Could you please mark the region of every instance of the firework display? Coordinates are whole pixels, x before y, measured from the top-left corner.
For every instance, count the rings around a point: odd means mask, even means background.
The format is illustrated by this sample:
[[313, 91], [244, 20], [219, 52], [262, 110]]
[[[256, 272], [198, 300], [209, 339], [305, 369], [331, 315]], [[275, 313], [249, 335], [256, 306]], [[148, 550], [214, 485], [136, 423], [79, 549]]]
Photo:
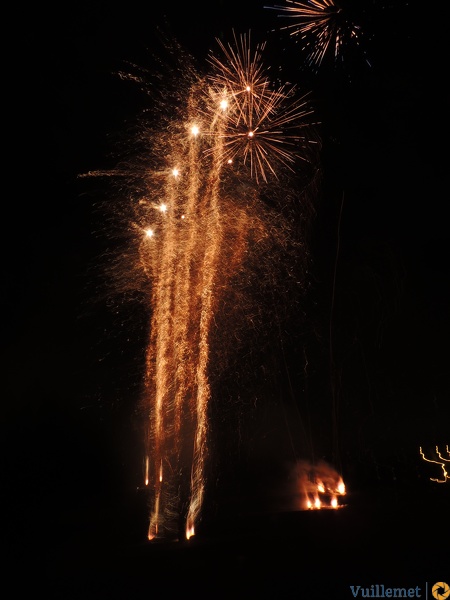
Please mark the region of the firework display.
[[[251, 255], [257, 256], [278, 242], [270, 237], [263, 206], [258, 206], [258, 184], [276, 177], [280, 167], [294, 168], [296, 157], [308, 162], [310, 154], [302, 149], [317, 141], [304, 135], [310, 113], [304, 101], [290, 103], [290, 94], [283, 88], [273, 90], [262, 69], [260, 49], [253, 56], [249, 38], [241, 36], [232, 47], [221, 46], [223, 59], [211, 54], [212, 74], [196, 82], [187, 92], [185, 127], [176, 135], [172, 153], [168, 154], [160, 196], [164, 201], [164, 211], [159, 206], [159, 226], [151, 237], [144, 237], [141, 250], [142, 265], [150, 270], [153, 281], [151, 335], [147, 358], [146, 393], [149, 409], [147, 480], [154, 493], [149, 526], [149, 538], [173, 534], [181, 517], [185, 524], [185, 534], [188, 539], [194, 534], [204, 499], [210, 430], [208, 414], [211, 397], [211, 356], [216, 315], [222, 312], [230, 284], [238, 285]], [[238, 190], [243, 180], [249, 188], [245, 192]], [[236, 193], [243, 196], [236, 202]]]
[[4, 235], [3, 300], [3, 493], [8, 515], [2, 532], [12, 589], [23, 597], [39, 594], [66, 600], [175, 596], [190, 593], [197, 597], [337, 599], [395, 595], [450, 599], [448, 571], [448, 509], [450, 497], [449, 376], [450, 303], [446, 182], [445, 140], [447, 49], [443, 18], [426, 27], [419, 3], [372, 0], [251, 0], [247, 2], [106, 4], [94, 1], [55, 12], [54, 5], [18, 5], [18, 19], [13, 19], [12, 125], [22, 152], [12, 152], [13, 174], [4, 220], [16, 235]]
[[[152, 97], [123, 160], [110, 171], [89, 174], [114, 177], [126, 199], [121, 208], [130, 236], [124, 264], [133, 286], [140, 285], [148, 318], [148, 328], [141, 407], [145, 429], [144, 480], [150, 502], [148, 539], [190, 537], [195, 534], [207, 493], [210, 453], [218, 435], [212, 430], [211, 411], [223, 374], [245, 343], [250, 350], [253, 331], [269, 327], [274, 316], [267, 307], [265, 294], [280, 297], [293, 287], [304, 288], [307, 270], [308, 244], [298, 220], [298, 207], [305, 211], [320, 173], [321, 142], [310, 92], [299, 91], [296, 85], [274, 82], [262, 61], [267, 42], [254, 44], [249, 35], [232, 33], [231, 44], [217, 38], [218, 49], [206, 57], [206, 72], [197, 68], [179, 46], [168, 52], [176, 67], [161, 63], [158, 74], [133, 65], [134, 72], [122, 72], [119, 76], [138, 85]], [[361, 30], [353, 14], [333, 0], [287, 1], [286, 6], [273, 6], [291, 21], [284, 29], [301, 44], [309, 65], [317, 70], [329, 55], [335, 63], [351, 45], [360, 46]], [[337, 498], [346, 492], [339, 475], [327, 488], [318, 474], [301, 478], [300, 493], [304, 508], [326, 506], [319, 498], [324, 494], [333, 508], [338, 506]], [[148, 84], [149, 73], [156, 81]]]
[[[145, 484], [150, 498], [149, 539], [189, 537], [195, 534], [206, 492], [210, 437], [210, 411], [212, 384], [245, 339], [245, 333], [260, 326], [265, 317], [258, 296], [279, 283], [278, 294], [292, 281], [301, 287], [303, 276], [282, 261], [294, 251], [297, 262], [306, 264], [308, 255], [305, 240], [299, 237], [299, 213], [294, 220], [290, 204], [306, 199], [316, 184], [320, 138], [306, 94], [298, 95], [294, 86], [274, 86], [267, 76], [262, 61], [263, 44], [252, 47], [250, 36], [233, 34], [233, 44], [219, 43], [220, 56], [212, 52], [207, 59], [211, 70], [205, 75], [198, 72], [184, 56], [180, 70], [164, 76], [174, 84], [159, 88], [161, 94], [152, 117], [141, 124], [135, 141], [135, 153], [109, 172], [91, 174], [115, 178], [130, 197], [126, 215], [135, 245], [133, 282], [148, 281], [144, 296], [150, 319], [142, 407], [146, 427]], [[120, 75], [145, 87], [145, 73]], [[133, 269], [127, 254], [127, 270]], [[271, 197], [270, 207], [263, 198]]]

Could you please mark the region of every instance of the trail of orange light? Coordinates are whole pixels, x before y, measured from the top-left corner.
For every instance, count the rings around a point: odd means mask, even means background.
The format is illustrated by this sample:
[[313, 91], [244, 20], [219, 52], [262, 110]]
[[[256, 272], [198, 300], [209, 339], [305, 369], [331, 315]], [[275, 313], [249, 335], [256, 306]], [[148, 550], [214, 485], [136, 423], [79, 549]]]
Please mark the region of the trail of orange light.
[[[152, 518], [156, 536], [163, 522], [167, 520], [167, 514], [160, 514], [162, 475], [162, 468], [163, 462], [169, 464], [168, 473], [171, 475], [175, 466], [174, 446], [170, 440], [173, 430], [169, 419], [172, 412], [172, 374], [171, 367], [174, 363], [172, 342], [173, 332], [173, 315], [175, 303], [175, 292], [173, 284], [174, 265], [176, 265], [178, 253], [175, 218], [174, 217], [177, 206], [178, 192], [178, 175], [172, 171], [168, 178], [166, 189], [166, 203], [170, 209], [164, 213], [165, 224], [162, 233], [164, 252], [159, 263], [154, 307], [154, 315], [152, 321], [152, 330], [157, 332], [152, 350], [155, 354], [154, 371], [155, 387], [152, 420], [152, 435], [154, 446], [152, 450], [154, 458], [155, 470], [159, 470], [156, 485], [156, 496]], [[167, 488], [173, 485], [170, 476], [167, 479]]]
[[[445, 462], [450, 462], [450, 459], [444, 459], [441, 454], [437, 445], [435, 449], [437, 455], [440, 459], [439, 461], [426, 458], [421, 446], [419, 449], [419, 451], [424, 461], [436, 464], [440, 466], [442, 470], [443, 474], [443, 479], [431, 478], [430, 476], [430, 480], [439, 483], [445, 483], [450, 481], [450, 476], [446, 469]], [[447, 454], [449, 452], [448, 445], [446, 447]]]
[[148, 486], [149, 482], [149, 458], [150, 457], [146, 456], [145, 461], [145, 486]]
[[219, 202], [222, 144], [221, 138], [219, 134], [215, 146], [214, 159], [210, 175], [208, 190], [210, 195], [209, 220], [208, 242], [204, 258], [200, 321], [199, 326], [199, 356], [197, 372], [196, 427], [191, 482], [191, 497], [187, 516], [188, 530], [192, 529], [198, 518], [203, 501], [205, 482], [205, 474], [204, 470], [206, 457], [208, 428], [207, 409], [210, 398], [210, 388], [208, 378], [208, 371], [210, 351], [209, 346], [209, 340], [213, 316], [217, 283], [220, 251], [223, 235]]
[[[197, 139], [190, 144], [187, 167], [183, 171], [187, 176], [187, 182], [176, 191], [171, 183], [167, 191], [169, 219], [162, 234], [163, 253], [154, 280], [157, 288], [153, 298], [154, 312], [151, 342], [149, 350], [148, 379], [154, 392], [150, 440], [155, 464], [167, 462], [168, 466], [164, 480], [164, 494], [161, 487], [163, 483], [161, 475], [156, 489], [150, 529], [152, 536], [163, 533], [161, 526], [170, 527], [169, 522], [178, 501], [175, 490], [176, 486], [171, 484], [171, 473], [179, 474], [191, 463], [190, 497], [185, 537], [191, 537], [203, 502], [207, 437], [207, 408], [210, 396], [208, 377], [209, 357], [209, 337], [214, 308], [217, 272], [221, 243], [221, 219], [219, 203], [220, 164], [217, 160], [201, 183], [201, 164]], [[175, 222], [175, 206], [185, 217], [182, 226]]]
[[[187, 181], [183, 185], [186, 189], [182, 213], [184, 217], [182, 226], [178, 231], [181, 251], [177, 269], [174, 275], [177, 300], [174, 309], [174, 345], [177, 357], [175, 368], [176, 385], [174, 403], [174, 436], [179, 446], [182, 446], [181, 426], [184, 419], [186, 428], [186, 419], [192, 421], [192, 398], [195, 393], [194, 389], [196, 357], [197, 334], [193, 329], [192, 324], [196, 320], [198, 312], [198, 271], [193, 263], [202, 244], [202, 240], [200, 227], [205, 224], [200, 211], [200, 190], [201, 178], [199, 174], [199, 166], [201, 159], [201, 147], [200, 130], [193, 136], [191, 127], [191, 134], [187, 162]], [[190, 120], [197, 116], [198, 110], [195, 102], [196, 94], [192, 94], [189, 101], [188, 119]]]

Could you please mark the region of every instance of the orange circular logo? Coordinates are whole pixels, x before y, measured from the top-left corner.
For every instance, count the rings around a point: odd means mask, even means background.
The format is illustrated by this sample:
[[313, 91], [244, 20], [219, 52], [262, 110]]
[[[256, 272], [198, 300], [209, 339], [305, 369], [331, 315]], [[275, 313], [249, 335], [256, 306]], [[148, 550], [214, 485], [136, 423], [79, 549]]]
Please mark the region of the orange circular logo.
[[447, 599], [450, 595], [450, 588], [448, 584], [444, 582], [438, 582], [433, 585], [432, 589], [432, 593], [433, 597], [437, 600], [447, 600]]

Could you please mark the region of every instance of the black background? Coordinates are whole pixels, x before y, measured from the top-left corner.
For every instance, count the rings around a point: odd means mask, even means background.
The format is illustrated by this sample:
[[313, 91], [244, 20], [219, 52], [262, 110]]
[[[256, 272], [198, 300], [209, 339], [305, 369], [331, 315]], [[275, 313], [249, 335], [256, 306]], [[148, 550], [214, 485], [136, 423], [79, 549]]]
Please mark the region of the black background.
[[[227, 41], [232, 28], [263, 35], [278, 25], [275, 14], [259, 3], [220, 2], [178, 6], [113, 6], [97, 2], [67, 6], [62, 10], [39, 4], [7, 18], [13, 33], [5, 62], [9, 73], [5, 100], [13, 102], [5, 113], [5, 130], [11, 131], [11, 143], [5, 147], [4, 236], [2, 291], [4, 332], [2, 336], [3, 377], [2, 432], [5, 494], [11, 506], [7, 514], [6, 541], [18, 565], [32, 551], [41, 557], [39, 573], [64, 572], [56, 557], [62, 539], [73, 549], [91, 538], [109, 540], [145, 536], [146, 502], [136, 491], [141, 479], [141, 424], [136, 416], [146, 335], [145, 317], [140, 307], [111, 300], [108, 284], [102, 280], [104, 255], [115, 251], [103, 210], [106, 192], [103, 182], [78, 175], [110, 165], [116, 141], [145, 99], [115, 75], [127, 62], [145, 64], [157, 26], [166, 22], [180, 43], [202, 63], [218, 37]], [[313, 266], [308, 327], [303, 321], [287, 350], [289, 368], [295, 383], [304, 391], [305, 382], [298, 367], [306, 350], [311, 364], [308, 381], [312, 398], [309, 411], [317, 456], [333, 461], [330, 381], [338, 382], [341, 411], [339, 466], [356, 489], [392, 487], [401, 482], [409, 495], [419, 488], [434, 495], [441, 484], [432, 484], [419, 454], [420, 445], [430, 451], [449, 442], [449, 275], [447, 253], [446, 134], [448, 95], [445, 86], [446, 51], [439, 14], [426, 24], [421, 5], [367, 3], [362, 11], [371, 38], [365, 40], [370, 68], [351, 55], [338, 70], [327, 64], [316, 75], [303, 68], [300, 50], [291, 40], [271, 34], [287, 74], [314, 89], [323, 123], [325, 192], [317, 209], [311, 244]], [[246, 455], [256, 476], [277, 452], [283, 432], [268, 426], [276, 407], [263, 410]], [[331, 300], [336, 265], [334, 320], [335, 371], [330, 375], [328, 359]]]

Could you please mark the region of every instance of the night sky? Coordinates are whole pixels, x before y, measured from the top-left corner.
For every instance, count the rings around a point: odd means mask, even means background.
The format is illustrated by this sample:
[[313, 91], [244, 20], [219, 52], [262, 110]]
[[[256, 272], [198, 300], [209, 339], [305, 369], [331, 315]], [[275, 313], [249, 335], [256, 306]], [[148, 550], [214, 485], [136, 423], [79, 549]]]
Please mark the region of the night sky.
[[[4, 328], [2, 338], [3, 387], [2, 434], [5, 491], [12, 507], [6, 542], [16, 549], [31, 532], [35, 551], [41, 538], [56, 539], [67, 525], [84, 519], [86, 530], [99, 514], [97, 526], [102, 532], [112, 514], [119, 529], [140, 528], [146, 517], [141, 497], [131, 509], [125, 498], [139, 485], [142, 474], [142, 426], [137, 413], [148, 324], [141, 304], [115, 295], [104, 268], [120, 246], [120, 235], [107, 207], [109, 188], [102, 179], [80, 178], [80, 174], [113, 166], [118, 144], [148, 99], [115, 74], [133, 64], [145, 66], [155, 45], [157, 26], [170, 33], [204, 68], [206, 53], [217, 48], [215, 38], [230, 42], [232, 29], [267, 41], [263, 62], [313, 96], [321, 124], [323, 185], [310, 226], [311, 277], [299, 311], [286, 309], [284, 344], [274, 338], [243, 367], [233, 386], [231, 374], [226, 381], [236, 408], [228, 408], [217, 447], [235, 454], [237, 488], [243, 476], [258, 479], [265, 466], [278, 472], [289, 458], [288, 435], [301, 436], [293, 414], [301, 413], [308, 440], [299, 442], [301, 451], [313, 446], [314, 456], [335, 464], [358, 490], [401, 484], [410, 491], [419, 485], [428, 489], [430, 471], [420, 461], [419, 446], [429, 449], [450, 443], [449, 377], [450, 293], [449, 289], [446, 155], [448, 96], [445, 79], [448, 49], [444, 47], [443, 16], [428, 20], [421, 4], [366, 2], [357, 9], [348, 1], [344, 5], [366, 28], [359, 48], [343, 49], [341, 63], [326, 62], [315, 74], [305, 64], [300, 45], [279, 30], [278, 12], [257, 1], [198, 3], [181, 6], [109, 5], [100, 2], [71, 4], [61, 12], [40, 4], [10, 18], [14, 36], [7, 62], [12, 67], [8, 95], [13, 109], [3, 117], [14, 138], [10, 149], [5, 148], [12, 177], [6, 172], [2, 295]], [[233, 488], [232, 470], [220, 454], [216, 459], [229, 490]], [[227, 439], [238, 422], [246, 440], [238, 450]], [[260, 362], [270, 374], [265, 392], [258, 378]], [[338, 428], [332, 430], [333, 389], [338, 407]], [[330, 369], [330, 317], [334, 365]]]

